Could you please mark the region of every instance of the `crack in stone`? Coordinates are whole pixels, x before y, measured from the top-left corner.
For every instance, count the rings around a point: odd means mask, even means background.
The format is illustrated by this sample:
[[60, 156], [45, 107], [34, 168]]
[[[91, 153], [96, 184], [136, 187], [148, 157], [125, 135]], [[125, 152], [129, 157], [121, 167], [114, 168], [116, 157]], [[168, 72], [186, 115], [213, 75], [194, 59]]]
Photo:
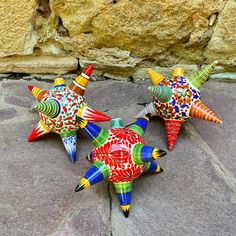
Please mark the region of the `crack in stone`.
[[[55, 78], [60, 77], [65, 77], [67, 78], [65, 79], [70, 79], [68, 78], [68, 73], [67, 75], [63, 75], [55, 74], [54, 78], [50, 79], [40, 77], [40, 76], [30, 75], [32, 74], [16, 73], [6, 73], [5, 76], [0, 77], [0, 82], [3, 81], [9, 81], [11, 80], [18, 81], [22, 79], [22, 80], [27, 81], [35, 80], [41, 82], [49, 83], [53, 83], [54, 79]], [[144, 83], [138, 83], [131, 80], [123, 81], [116, 80], [111, 78], [101, 76], [101, 80], [94, 80], [92, 77], [90, 81], [91, 83], [103, 81], [109, 81], [132, 83], [138, 84], [142, 85]], [[76, 75], [72, 74], [75, 76], [71, 78], [72, 80]]]
[[126, 110], [129, 108], [127, 107], [120, 107], [116, 108], [109, 108], [101, 111], [104, 112], [115, 111], [119, 111], [121, 109]]
[[79, 198], [77, 199], [78, 203], [77, 201], [77, 206], [75, 206], [73, 210], [68, 212], [63, 219], [63, 220], [60, 221], [57, 227], [56, 226], [52, 233], [47, 234], [47, 236], [55, 236], [60, 235], [58, 234], [62, 231], [61, 230], [65, 224], [71, 221], [75, 216], [76, 215], [78, 215], [82, 209], [79, 207], [83, 204], [81, 204], [82, 200], [81, 199], [83, 198]]
[[236, 203], [236, 179], [232, 173], [222, 164], [217, 156], [209, 146], [201, 137], [195, 129], [191, 124], [184, 124], [184, 129], [185, 127], [186, 132], [192, 141], [198, 144], [201, 148], [208, 153], [211, 158], [211, 161], [215, 169], [220, 176], [227, 184], [231, 189], [231, 201], [234, 203]]

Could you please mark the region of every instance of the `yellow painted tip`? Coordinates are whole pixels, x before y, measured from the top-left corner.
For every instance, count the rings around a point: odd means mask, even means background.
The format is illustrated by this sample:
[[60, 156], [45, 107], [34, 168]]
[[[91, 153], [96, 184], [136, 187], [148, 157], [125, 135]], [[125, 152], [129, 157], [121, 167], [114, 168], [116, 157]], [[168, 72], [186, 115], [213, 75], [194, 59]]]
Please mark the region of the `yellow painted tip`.
[[184, 69], [180, 67], [175, 67], [177, 68], [174, 68], [173, 72], [172, 76], [173, 74], [173, 77], [184, 76]]
[[38, 93], [41, 91], [42, 91], [42, 89], [37, 87], [34, 87], [32, 91], [31, 92], [34, 97], [37, 98]]
[[79, 184], [79, 186], [83, 186], [83, 190], [85, 188], [89, 188], [91, 185], [89, 181], [90, 180], [85, 179], [87, 178], [82, 178]]
[[[88, 122], [87, 120], [82, 119], [79, 121], [79, 125], [81, 129], [83, 129], [87, 126]], [[78, 121], [78, 116], [77, 119]]]
[[159, 171], [160, 173], [161, 167], [158, 165], [155, 171], [156, 172], [158, 173]]
[[160, 157], [159, 153], [159, 149], [158, 148], [154, 148], [152, 154], [153, 159], [155, 159], [155, 160], [159, 158]]
[[148, 121], [151, 119], [147, 116], [149, 115], [146, 115], [142, 117]]
[[163, 168], [162, 170], [161, 166], [158, 165], [155, 171], [156, 173], [160, 173], [163, 172]]
[[91, 161], [90, 154], [89, 154], [86, 156], [87, 160]]
[[54, 86], [63, 85], [65, 85], [65, 80], [62, 78], [56, 78], [54, 81]]
[[121, 205], [121, 208], [126, 218], [130, 215], [129, 214], [130, 205]]
[[166, 155], [167, 153], [167, 152], [163, 150], [158, 148], [154, 148], [152, 152], [152, 156], [154, 160], [158, 159], [158, 158]]
[[130, 209], [130, 205], [121, 205], [122, 210], [124, 211], [128, 211]]
[[152, 81], [153, 85], [155, 86], [162, 82], [165, 78], [162, 74], [160, 74], [152, 69], [151, 68], [147, 68], [147, 71], [151, 81]]

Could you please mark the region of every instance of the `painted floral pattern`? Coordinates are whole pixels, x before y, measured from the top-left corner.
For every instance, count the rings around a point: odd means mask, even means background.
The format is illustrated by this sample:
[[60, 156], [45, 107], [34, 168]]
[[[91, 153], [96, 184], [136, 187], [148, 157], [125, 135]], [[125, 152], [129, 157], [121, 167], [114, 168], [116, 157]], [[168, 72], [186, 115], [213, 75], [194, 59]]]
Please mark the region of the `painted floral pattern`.
[[79, 127], [78, 123], [76, 119], [76, 115], [80, 108], [84, 103], [85, 101], [85, 97], [77, 95], [68, 88], [64, 86], [60, 87], [56, 87], [54, 88], [44, 95], [42, 101], [46, 101], [49, 99], [55, 99], [60, 103], [61, 107], [60, 113], [57, 117], [53, 118], [50, 118], [45, 115], [41, 113], [40, 112], [40, 117], [51, 130], [52, 131], [56, 133], [59, 133], [64, 131], [77, 130]]
[[169, 80], [165, 80], [159, 85], [163, 86], [167, 86], [171, 88], [172, 92], [172, 97], [170, 101], [165, 103], [160, 103], [162, 102], [158, 101], [157, 97], [154, 97], [154, 104], [158, 112], [158, 115], [168, 120], [177, 120], [184, 121], [190, 118], [190, 109], [192, 105], [196, 100], [200, 100], [200, 92], [191, 85], [188, 81], [186, 77], [184, 77], [178, 76], [180, 77], [175, 77]]
[[110, 129], [110, 135], [107, 141], [102, 147], [94, 148], [93, 153], [93, 160], [99, 160], [103, 162], [110, 167], [111, 176], [107, 181], [116, 182], [121, 182], [132, 181], [140, 176], [144, 170], [144, 165], [138, 165], [133, 163], [131, 155], [131, 151], [134, 144], [139, 143], [143, 144], [144, 143], [141, 137], [133, 131], [126, 128], [118, 128], [114, 129]]

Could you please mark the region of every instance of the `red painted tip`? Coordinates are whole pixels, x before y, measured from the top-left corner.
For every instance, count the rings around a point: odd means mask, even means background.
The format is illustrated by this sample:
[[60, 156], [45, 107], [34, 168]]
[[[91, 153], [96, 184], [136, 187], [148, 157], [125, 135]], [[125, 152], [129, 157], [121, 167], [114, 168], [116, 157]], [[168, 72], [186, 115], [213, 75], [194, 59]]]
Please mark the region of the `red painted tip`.
[[106, 121], [110, 121], [111, 119], [110, 117], [100, 112], [88, 107], [84, 112], [82, 116], [82, 118], [83, 118], [89, 121], [102, 122]]
[[89, 76], [91, 76], [93, 69], [94, 68], [92, 64], [90, 65], [85, 69], [83, 73]]
[[32, 85], [28, 85], [29, 92], [30, 91], [32, 91], [35, 86]]
[[37, 139], [38, 136], [36, 134], [34, 130], [28, 138], [28, 142], [32, 142]]
[[179, 131], [181, 127], [182, 123], [182, 121], [172, 120], [165, 120], [166, 131], [167, 145], [168, 151], [172, 151], [174, 148], [176, 141], [178, 137]]
[[32, 132], [28, 138], [28, 142], [32, 142], [39, 138], [48, 132], [46, 132], [46, 131], [40, 128], [40, 123], [38, 123], [35, 128], [34, 128]]
[[33, 142], [35, 139], [33, 137], [29, 136], [28, 141], [29, 142]]
[[112, 118], [102, 113], [98, 112], [96, 116], [95, 117], [95, 121], [100, 122], [110, 121], [111, 119]]
[[175, 141], [171, 143], [169, 143], [167, 144], [167, 148], [169, 152], [173, 151], [175, 144], [176, 141]]

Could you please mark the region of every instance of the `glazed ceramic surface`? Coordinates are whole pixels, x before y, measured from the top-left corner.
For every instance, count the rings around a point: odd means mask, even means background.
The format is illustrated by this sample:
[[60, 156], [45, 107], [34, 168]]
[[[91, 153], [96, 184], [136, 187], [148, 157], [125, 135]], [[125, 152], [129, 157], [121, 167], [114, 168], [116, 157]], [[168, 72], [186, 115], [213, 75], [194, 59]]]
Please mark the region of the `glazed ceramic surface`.
[[212, 111], [204, 104], [201, 101], [201, 95], [200, 90], [210, 74], [214, 71], [215, 63], [204, 67], [193, 75], [185, 78], [183, 68], [175, 68], [173, 72], [173, 78], [167, 79], [162, 75], [156, 72], [151, 69], [148, 70], [149, 75], [153, 84], [147, 88], [152, 92], [153, 96], [153, 102], [143, 109], [136, 117], [137, 118], [141, 117], [149, 113], [150, 114], [159, 116], [165, 121], [167, 142], [168, 150], [171, 151], [174, 147], [181, 127], [184, 121], [192, 117], [193, 117], [217, 123], [222, 123], [222, 120]]
[[92, 121], [107, 121], [111, 118], [89, 107], [86, 102], [84, 95], [93, 67], [91, 64], [87, 69], [78, 76], [75, 79], [67, 88], [64, 79], [60, 78], [55, 79], [54, 83], [54, 87], [49, 91], [44, 90], [30, 85], [29, 89], [33, 95], [39, 102], [35, 107], [39, 112], [40, 116], [40, 120], [29, 137], [27, 141], [31, 142], [50, 132], [58, 133], [61, 137], [64, 145], [72, 162], [76, 162], [76, 149], [77, 131], [79, 127], [78, 121], [76, 119], [76, 115], [78, 114], [85, 119]]
[[148, 124], [149, 118], [146, 116], [125, 128], [121, 119], [113, 119], [111, 123], [112, 128], [109, 130], [103, 129], [92, 123], [84, 120], [78, 117], [82, 130], [92, 143], [94, 147], [93, 151], [86, 158], [94, 163], [82, 179], [76, 189], [76, 191], [80, 191], [105, 179], [113, 183], [122, 209], [126, 217], [128, 217], [130, 207], [133, 181], [139, 177], [143, 172], [162, 173], [162, 168], [153, 161], [166, 154], [166, 152], [158, 148], [155, 148], [151, 146], [146, 146], [142, 138]]

